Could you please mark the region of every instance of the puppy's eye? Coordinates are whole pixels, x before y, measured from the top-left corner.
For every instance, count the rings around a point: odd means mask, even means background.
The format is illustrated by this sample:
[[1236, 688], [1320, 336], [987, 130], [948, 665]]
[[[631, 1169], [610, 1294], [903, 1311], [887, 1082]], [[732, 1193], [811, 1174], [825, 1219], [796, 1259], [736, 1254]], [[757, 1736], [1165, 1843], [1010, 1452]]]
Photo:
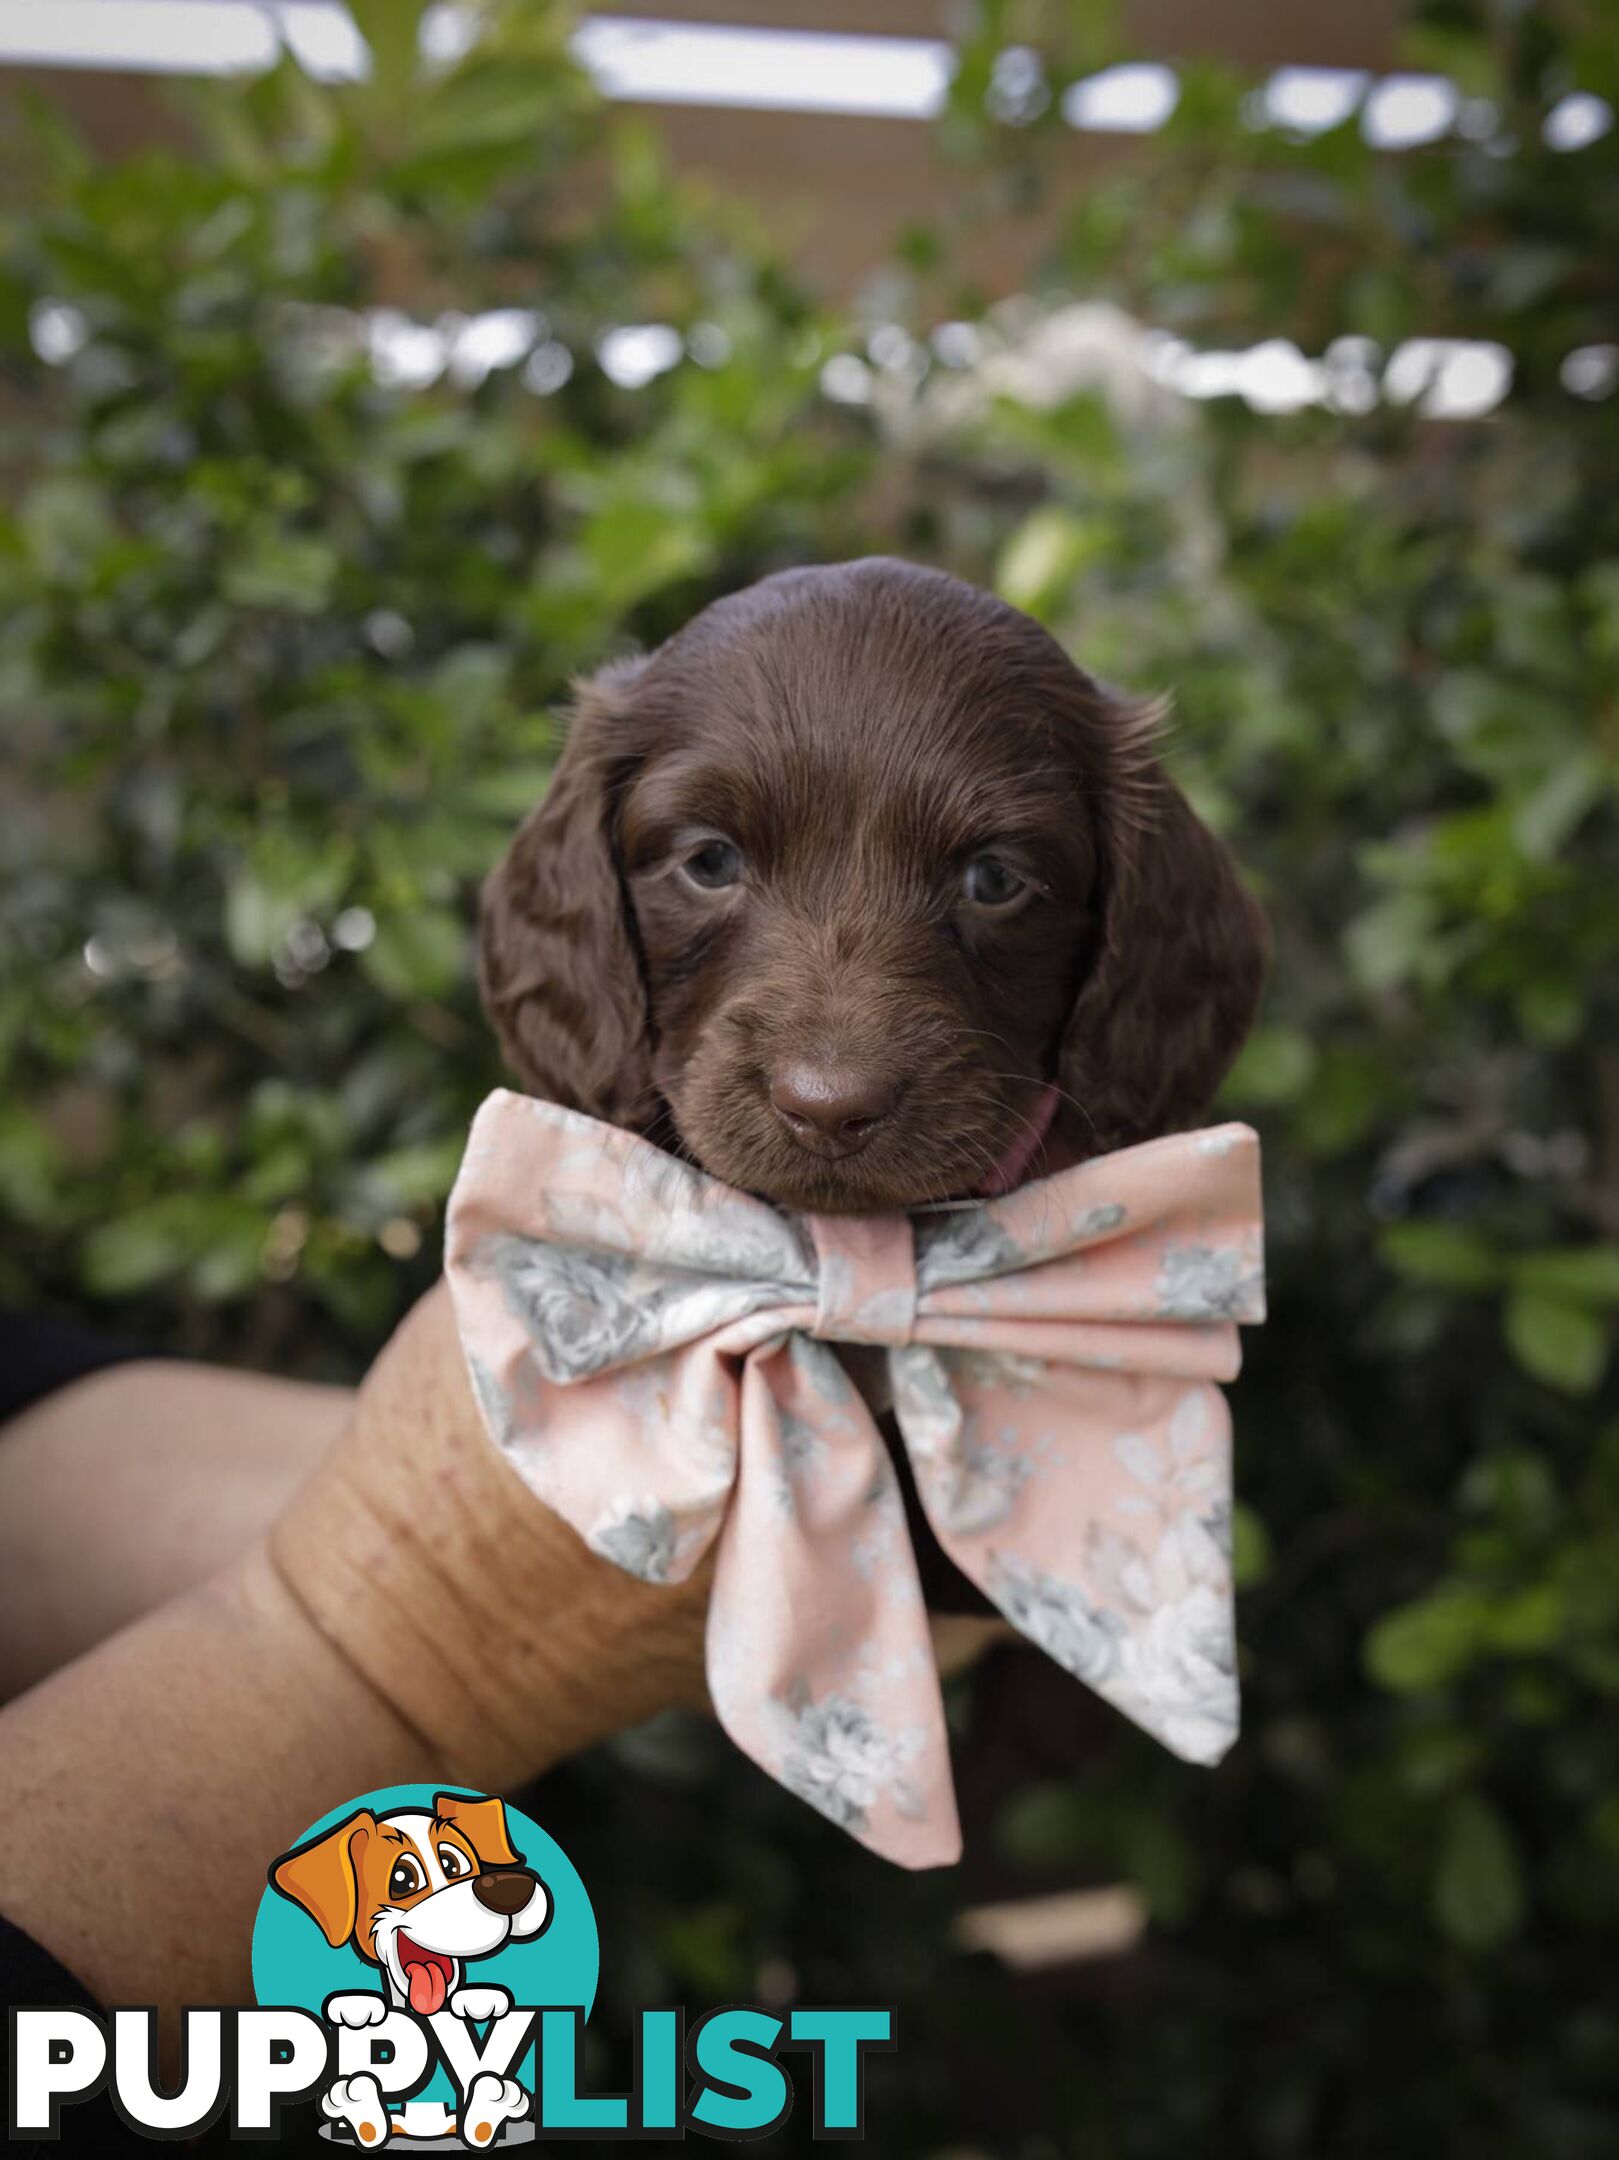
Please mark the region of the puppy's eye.
[[447, 1879], [452, 1881], [471, 1873], [471, 1865], [466, 1855], [458, 1848], [442, 1843], [437, 1849], [437, 1856]]
[[714, 838], [703, 843], [684, 858], [681, 867], [687, 879], [702, 890], [711, 891], [722, 890], [736, 885], [741, 880], [743, 865], [741, 851], [731, 842], [722, 838]]
[[1024, 898], [1030, 889], [1028, 880], [1000, 858], [989, 853], [974, 858], [967, 864], [962, 877], [962, 895], [970, 904], [987, 909], [1005, 909]]
[[389, 1877], [388, 1890], [391, 1898], [402, 1898], [412, 1895], [424, 1886], [424, 1878], [421, 1870], [414, 1858], [402, 1857], [394, 1863]]

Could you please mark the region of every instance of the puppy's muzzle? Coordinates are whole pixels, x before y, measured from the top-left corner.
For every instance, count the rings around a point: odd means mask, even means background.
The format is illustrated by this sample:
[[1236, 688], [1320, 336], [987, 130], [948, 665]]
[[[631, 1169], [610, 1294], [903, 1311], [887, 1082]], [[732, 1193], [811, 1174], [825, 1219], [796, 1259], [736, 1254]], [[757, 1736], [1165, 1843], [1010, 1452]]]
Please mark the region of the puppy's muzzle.
[[510, 1916], [521, 1911], [533, 1895], [537, 1882], [536, 1874], [525, 1868], [505, 1868], [485, 1871], [474, 1878], [472, 1885], [474, 1895], [480, 1904], [498, 1914]]

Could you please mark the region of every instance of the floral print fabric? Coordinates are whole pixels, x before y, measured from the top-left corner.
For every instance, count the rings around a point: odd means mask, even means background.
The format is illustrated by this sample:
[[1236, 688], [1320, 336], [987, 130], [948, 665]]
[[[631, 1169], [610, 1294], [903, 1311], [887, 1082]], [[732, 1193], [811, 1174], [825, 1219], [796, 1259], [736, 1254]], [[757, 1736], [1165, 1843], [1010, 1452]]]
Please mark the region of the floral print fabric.
[[718, 1541], [706, 1652], [710, 1694], [728, 1733], [773, 1776], [877, 1851], [911, 1867], [949, 1863], [961, 1850], [937, 1672], [896, 1476], [871, 1414], [837, 1357], [836, 1343], [883, 1345], [896, 1417], [929, 1519], [947, 1553], [1026, 1637], [1181, 1757], [1211, 1764], [1233, 1743], [1238, 1723], [1230, 1563], [1230, 1425], [1220, 1386], [1239, 1369], [1237, 1326], [1264, 1318], [1257, 1138], [1240, 1124], [1148, 1142], [984, 1200], [901, 1217], [788, 1217], [617, 1128], [501, 1090], [480, 1108], [450, 1206], [446, 1263], [469, 1369], [490, 1434], [534, 1493], [609, 1561], [654, 1584], [680, 1581]]

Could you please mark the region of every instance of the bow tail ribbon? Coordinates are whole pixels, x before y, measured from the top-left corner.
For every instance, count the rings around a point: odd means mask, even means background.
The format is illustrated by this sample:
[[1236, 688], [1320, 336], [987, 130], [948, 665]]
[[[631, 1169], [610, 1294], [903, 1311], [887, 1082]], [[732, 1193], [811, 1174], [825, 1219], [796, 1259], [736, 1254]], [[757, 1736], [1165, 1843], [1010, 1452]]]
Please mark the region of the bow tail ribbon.
[[828, 1347], [796, 1333], [754, 1350], [742, 1364], [737, 1482], [719, 1542], [708, 1634], [708, 1680], [716, 1711], [733, 1740], [779, 1782], [883, 1856], [913, 1868], [950, 1864], [962, 1850], [930, 1627], [893, 1464], [872, 1418]]
[[871, 1414], [830, 1347], [780, 1325], [785, 1314], [765, 1312], [635, 1365], [558, 1384], [537, 1371], [530, 1336], [505, 1296], [490, 1297], [496, 1275], [480, 1264], [452, 1266], [451, 1285], [461, 1314], [475, 1390], [492, 1436], [533, 1493], [571, 1525], [593, 1552], [648, 1583], [683, 1582], [716, 1546], [705, 1647], [708, 1687], [718, 1719], [734, 1743], [769, 1775], [884, 1857], [920, 1869], [959, 1859], [961, 1840], [930, 1626], [893, 1465]]
[[[996, 1435], [991, 1404], [979, 1405], [969, 1359], [914, 1344], [890, 1354], [895, 1410], [924, 1511], [944, 1552], [1019, 1632], [1179, 1757], [1208, 1765], [1220, 1760], [1238, 1736], [1239, 1705], [1231, 1560], [1231, 1424], [1225, 1397], [1212, 1381], [1192, 1375], [1129, 1374], [1072, 1366], [1043, 1372], [1042, 1389], [1051, 1422], [1031, 1440]], [[1029, 1487], [1056, 1471], [1061, 1498], [1054, 1506], [1030, 1504]]]

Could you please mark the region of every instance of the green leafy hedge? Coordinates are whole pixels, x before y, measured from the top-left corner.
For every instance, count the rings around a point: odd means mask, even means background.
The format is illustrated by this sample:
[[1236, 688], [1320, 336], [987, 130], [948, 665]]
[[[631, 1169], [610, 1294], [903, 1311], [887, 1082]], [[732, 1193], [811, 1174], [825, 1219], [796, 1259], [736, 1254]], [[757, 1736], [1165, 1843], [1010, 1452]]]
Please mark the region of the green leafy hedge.
[[[411, 8], [361, 9], [380, 64], [363, 89], [317, 89], [294, 71], [192, 100], [198, 147], [100, 167], [39, 115], [0, 238], [7, 483], [0, 521], [0, 704], [15, 754], [4, 819], [0, 1284], [165, 1343], [290, 1370], [354, 1372], [434, 1266], [438, 1216], [468, 1114], [497, 1071], [470, 980], [472, 889], [545, 777], [566, 678], [772, 566], [885, 545], [995, 583], [1107, 676], [1177, 693], [1176, 767], [1250, 867], [1277, 927], [1275, 983], [1227, 1099], [1266, 1136], [1274, 1309], [1238, 1391], [1248, 1737], [1216, 1776], [1181, 1769], [1015, 1656], [995, 1660], [957, 1702], [974, 1857], [960, 1876], [918, 1883], [879, 1869], [689, 1726], [642, 1733], [549, 1781], [542, 1803], [597, 1892], [610, 1956], [603, 2029], [633, 2003], [783, 1995], [899, 2003], [902, 2045], [871, 2091], [886, 2149], [1108, 2155], [1608, 2154], [1619, 2131], [1619, 1419], [1611, 1357], [1619, 1284], [1619, 702], [1619, 400], [1566, 387], [1599, 380], [1619, 319], [1619, 134], [1562, 154], [1542, 142], [1543, 116], [1572, 89], [1619, 99], [1611, 12], [1594, 6], [1477, 11], [1457, 1], [1414, 18], [1411, 57], [1463, 85], [1466, 129], [1422, 150], [1373, 155], [1351, 122], [1307, 143], [1249, 125], [1251, 84], [1198, 65], [1166, 133], [1080, 194], [1056, 184], [1056, 92], [1097, 55], [1084, 11], [1049, 24], [1046, 87], [1008, 120], [990, 57], [1027, 23], [988, 7], [967, 38], [942, 150], [978, 164], [986, 200], [1047, 206], [1054, 246], [1033, 298], [1113, 299], [1195, 348], [1284, 336], [1337, 362], [1346, 410], [1119, 402], [1085, 385], [1050, 406], [975, 394], [933, 323], [966, 312], [948, 229], [911, 235], [869, 354], [870, 404], [828, 401], [820, 371], [871, 327], [818, 309], [738, 218], [671, 182], [634, 126], [605, 122], [565, 58], [554, 10], [513, 8], [470, 59], [430, 81], [416, 70]], [[1143, 1890], [1155, 1929], [1130, 1965], [1023, 1984], [947, 1946], [951, 1914], [972, 1900], [1124, 1875]], [[1515, 358], [1511, 394], [1488, 419], [1449, 423], [1361, 394], [1399, 340], [1428, 334], [1499, 341]], [[656, 322], [681, 332], [679, 364], [631, 390], [599, 364], [613, 328]], [[511, 309], [516, 355], [485, 373], [453, 317]]]

